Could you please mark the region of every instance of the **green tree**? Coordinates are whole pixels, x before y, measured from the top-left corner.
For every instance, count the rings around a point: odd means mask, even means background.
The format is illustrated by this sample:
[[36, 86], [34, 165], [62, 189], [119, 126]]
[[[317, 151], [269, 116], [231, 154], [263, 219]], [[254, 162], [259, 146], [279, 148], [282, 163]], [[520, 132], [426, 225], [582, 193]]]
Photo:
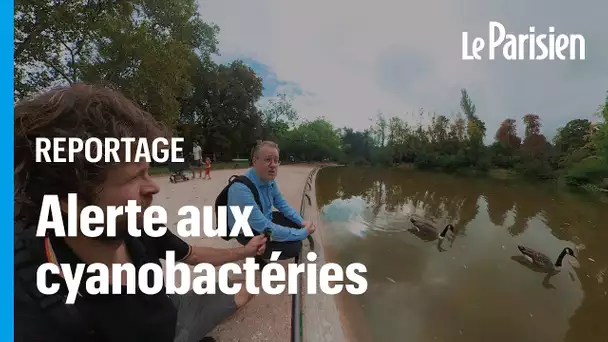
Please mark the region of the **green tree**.
[[265, 107], [262, 111], [262, 120], [264, 132], [266, 139], [277, 140], [283, 137], [288, 130], [294, 126], [298, 119], [298, 115], [292, 104], [292, 98], [288, 98], [286, 94], [278, 94], [277, 99], [270, 99]]
[[590, 121], [585, 119], [574, 119], [569, 122], [563, 127], [559, 128], [554, 139], [554, 144], [559, 154], [559, 167], [568, 167], [579, 162], [593, 154], [594, 150], [589, 142], [592, 125]]
[[104, 84], [119, 89], [145, 109], [170, 125], [176, 123], [179, 116], [179, 98], [191, 90], [190, 76], [196, 69], [199, 57], [203, 59], [216, 52], [218, 27], [204, 23], [200, 20], [196, 0], [179, 0], [167, 2], [153, 0], [81, 1], [64, 1], [42, 2], [25, 0], [17, 2], [15, 20], [15, 97], [19, 99], [54, 86], [85, 82]]
[[256, 105], [262, 95], [262, 80], [252, 69], [241, 61], [237, 60], [227, 65], [214, 65], [208, 70], [200, 70], [199, 75], [200, 79], [195, 82], [196, 87], [192, 96], [182, 100], [188, 110], [182, 114], [186, 120], [195, 124], [198, 128], [198, 135], [204, 136], [204, 149], [222, 154], [223, 159], [231, 159], [237, 154], [247, 155], [256, 139], [260, 137], [261, 123], [260, 113]]
[[485, 123], [479, 119], [476, 113], [476, 107], [469, 96], [466, 89], [461, 89], [461, 99], [460, 106], [468, 121], [468, 133], [469, 137], [474, 144], [479, 144], [483, 143], [483, 138], [485, 137], [486, 131]]
[[15, 100], [21, 99], [48, 88], [62, 84], [70, 84], [82, 80], [81, 66], [90, 63], [94, 55], [96, 41], [103, 38], [100, 34], [109, 18], [127, 18], [133, 10], [132, 2], [122, 1], [52, 1], [18, 0], [15, 4], [14, 29], [14, 50]]
[[355, 164], [366, 164], [370, 163], [374, 142], [372, 136], [368, 130], [362, 132], [356, 131], [350, 128], [345, 128], [341, 137], [341, 148], [345, 157], [351, 162]]
[[597, 115], [602, 121], [597, 124], [593, 129], [592, 133], [592, 140], [596, 147], [597, 147], [599, 156], [605, 161], [608, 161], [608, 91], [604, 103], [599, 107]]
[[375, 124], [370, 128], [370, 132], [372, 132], [374, 139], [375, 143], [379, 146], [385, 146], [387, 138], [387, 134], [388, 124], [382, 112], [379, 112], [376, 117]]
[[597, 114], [602, 121], [591, 126], [588, 133], [585, 138], [586, 143], [579, 151], [583, 150], [587, 155], [582, 156], [569, 167], [565, 178], [567, 183], [574, 186], [589, 185], [601, 188], [608, 189], [608, 92], [604, 102], [599, 108]]
[[326, 159], [337, 160], [342, 158], [340, 146], [340, 137], [330, 122], [323, 118], [319, 118], [309, 122], [304, 122], [297, 127], [285, 134], [280, 144], [282, 146], [281, 151], [284, 157], [295, 156], [299, 159], [314, 161], [322, 161]]
[[556, 148], [562, 153], [566, 153], [583, 147], [586, 143], [585, 139], [591, 128], [591, 122], [586, 119], [575, 119], [570, 121], [563, 127], [558, 129], [554, 141]]

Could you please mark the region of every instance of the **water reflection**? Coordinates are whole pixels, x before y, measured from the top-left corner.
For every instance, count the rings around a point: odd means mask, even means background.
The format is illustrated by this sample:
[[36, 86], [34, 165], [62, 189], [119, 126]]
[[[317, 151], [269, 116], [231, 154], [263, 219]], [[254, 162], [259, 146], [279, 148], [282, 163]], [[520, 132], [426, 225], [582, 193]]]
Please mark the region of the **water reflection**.
[[[317, 199], [329, 237], [328, 245], [341, 263], [362, 262], [368, 267], [369, 290], [365, 295], [353, 298], [361, 306], [375, 341], [560, 341], [607, 341], [608, 325], [604, 323], [608, 308], [608, 288], [603, 280], [608, 264], [608, 251], [604, 247], [608, 239], [607, 206], [536, 185], [502, 183], [489, 180], [456, 178], [449, 175], [400, 170], [378, 170], [347, 168], [329, 168], [321, 171], [317, 179]], [[563, 270], [557, 273], [544, 273], [525, 262], [517, 248], [518, 244], [526, 245], [552, 257], [557, 255], [567, 246], [576, 250], [579, 258], [577, 268], [565, 260]], [[426, 242], [407, 231], [412, 228], [409, 218], [413, 215], [421, 217], [441, 228], [451, 223], [456, 229], [443, 240]]]

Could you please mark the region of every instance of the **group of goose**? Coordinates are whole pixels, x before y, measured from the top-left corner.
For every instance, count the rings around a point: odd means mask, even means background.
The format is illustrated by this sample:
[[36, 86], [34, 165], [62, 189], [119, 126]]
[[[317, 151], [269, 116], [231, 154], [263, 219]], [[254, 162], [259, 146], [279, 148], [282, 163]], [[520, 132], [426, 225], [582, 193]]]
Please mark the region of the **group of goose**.
[[[532, 265], [546, 272], [551, 272], [560, 270], [562, 266], [564, 257], [567, 255], [577, 258], [573, 250], [569, 247], [565, 247], [554, 262], [547, 255], [525, 246], [518, 245], [518, 251], [522, 254], [524, 259]], [[453, 235], [455, 230], [453, 224], [447, 224], [440, 233], [434, 225], [417, 218], [411, 216], [410, 221], [413, 227], [407, 230], [411, 233], [423, 240], [429, 242], [439, 239], [438, 249], [442, 252], [441, 243], [445, 238], [448, 231], [451, 231]]]

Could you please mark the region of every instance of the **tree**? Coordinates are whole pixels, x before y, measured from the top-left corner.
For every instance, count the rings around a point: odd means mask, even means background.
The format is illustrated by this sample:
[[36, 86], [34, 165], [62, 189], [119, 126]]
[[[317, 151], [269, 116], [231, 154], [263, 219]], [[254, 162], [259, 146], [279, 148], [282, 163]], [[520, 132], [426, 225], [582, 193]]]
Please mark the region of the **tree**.
[[288, 98], [286, 94], [278, 94], [277, 99], [270, 99], [265, 107], [262, 111], [262, 119], [264, 130], [264, 134], [268, 139], [277, 140], [281, 138], [296, 122], [298, 119], [298, 115], [291, 102], [293, 98]]
[[525, 127], [525, 138], [527, 138], [534, 135], [540, 135], [540, 126], [541, 128], [540, 120], [539, 116], [535, 114], [526, 114], [523, 118], [524, 123]]
[[525, 137], [521, 149], [522, 164], [517, 166], [520, 172], [532, 177], [543, 178], [550, 178], [554, 176], [552, 171], [556, 166], [557, 162], [554, 161], [553, 150], [551, 146], [544, 135], [540, 134], [541, 125], [539, 116], [535, 114], [526, 114], [523, 118], [525, 129]]
[[586, 145], [586, 138], [592, 128], [590, 120], [585, 119], [575, 119], [570, 121], [563, 127], [558, 129], [557, 133], [554, 139], [554, 144], [559, 151], [564, 154], [581, 148]]
[[216, 26], [206, 24], [200, 19], [196, 0], [179, 0], [168, 2], [148, 0], [62, 1], [44, 2], [25, 0], [16, 4], [15, 27], [15, 98], [19, 99], [55, 86], [84, 82], [103, 84], [118, 89], [152, 114], [170, 125], [176, 123], [179, 116], [180, 106], [178, 99], [191, 90], [190, 75], [195, 72], [199, 58], [204, 59], [217, 52], [216, 37], [219, 30]]
[[375, 142], [380, 146], [385, 146], [387, 134], [387, 130], [388, 126], [387, 121], [384, 117], [383, 112], [378, 112], [376, 119], [376, 124], [370, 128], [370, 130], [374, 137]]
[[346, 158], [347, 158], [357, 164], [366, 163], [370, 162], [372, 147], [373, 149], [374, 143], [369, 131], [357, 132], [350, 128], [345, 128], [341, 140], [342, 150]]
[[523, 117], [525, 128], [525, 137], [522, 146], [523, 151], [532, 155], [537, 155], [546, 151], [548, 142], [545, 136], [540, 133], [541, 124], [539, 115], [534, 114], [528, 114]]
[[197, 121], [206, 139], [204, 148], [207, 150], [221, 152], [224, 159], [230, 159], [236, 154], [247, 154], [254, 142], [258, 138], [261, 125], [260, 113], [256, 105], [262, 94], [262, 80], [250, 67], [237, 60], [228, 65], [221, 65], [213, 67], [209, 72], [204, 73], [207, 78], [197, 81], [201, 89], [194, 93], [198, 96], [190, 101], [195, 104], [195, 113], [200, 113]]
[[599, 156], [606, 162], [608, 163], [608, 92], [607, 92], [605, 100], [603, 104], [599, 107], [597, 115], [602, 121], [597, 124], [593, 129], [592, 136], [592, 140], [597, 148]]
[[591, 125], [585, 137], [586, 144], [577, 151], [582, 151], [585, 153], [576, 160], [571, 161], [567, 171], [566, 180], [568, 184], [577, 186], [580, 185], [590, 184], [600, 188], [608, 189], [608, 92], [604, 102], [599, 108], [597, 114], [603, 121]]
[[508, 149], [513, 150], [519, 149], [521, 143], [521, 139], [517, 135], [516, 121], [513, 119], [505, 119], [501, 124], [496, 133], [495, 138], [502, 146]]
[[468, 132], [469, 138], [473, 141], [477, 143], [482, 143], [485, 136], [486, 130], [485, 123], [479, 119], [476, 113], [476, 107], [470, 98], [466, 89], [462, 89], [461, 92], [461, 103], [460, 101], [461, 108], [466, 117], [468, 121]]
[[299, 159], [315, 161], [321, 161], [328, 159], [336, 160], [342, 158], [340, 147], [340, 137], [337, 130], [333, 128], [332, 124], [324, 118], [319, 118], [309, 122], [304, 122], [294, 129], [287, 132], [281, 142], [281, 152], [286, 157], [293, 155], [298, 157]]
[[15, 99], [18, 100], [53, 86], [75, 83], [82, 80], [81, 65], [89, 63], [94, 56], [95, 42], [103, 38], [100, 33], [109, 18], [127, 18], [134, 9], [130, 1], [46, 1], [22, 0], [15, 2], [15, 16], [14, 25], [15, 29], [14, 52], [15, 84]]
[[455, 141], [462, 142], [467, 138], [466, 133], [466, 129], [467, 125], [465, 120], [462, 116], [461, 114], [458, 114], [454, 120], [452, 122], [450, 126], [450, 139], [451, 139]]

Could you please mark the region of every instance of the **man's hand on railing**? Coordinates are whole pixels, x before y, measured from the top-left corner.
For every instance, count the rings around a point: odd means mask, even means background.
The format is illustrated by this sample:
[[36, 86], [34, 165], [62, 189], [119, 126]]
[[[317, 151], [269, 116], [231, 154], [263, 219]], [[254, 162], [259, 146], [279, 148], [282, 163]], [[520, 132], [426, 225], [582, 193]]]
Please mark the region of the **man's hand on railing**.
[[316, 228], [313, 223], [312, 221], [303, 221], [302, 225], [307, 231], [309, 236], [315, 232]]

